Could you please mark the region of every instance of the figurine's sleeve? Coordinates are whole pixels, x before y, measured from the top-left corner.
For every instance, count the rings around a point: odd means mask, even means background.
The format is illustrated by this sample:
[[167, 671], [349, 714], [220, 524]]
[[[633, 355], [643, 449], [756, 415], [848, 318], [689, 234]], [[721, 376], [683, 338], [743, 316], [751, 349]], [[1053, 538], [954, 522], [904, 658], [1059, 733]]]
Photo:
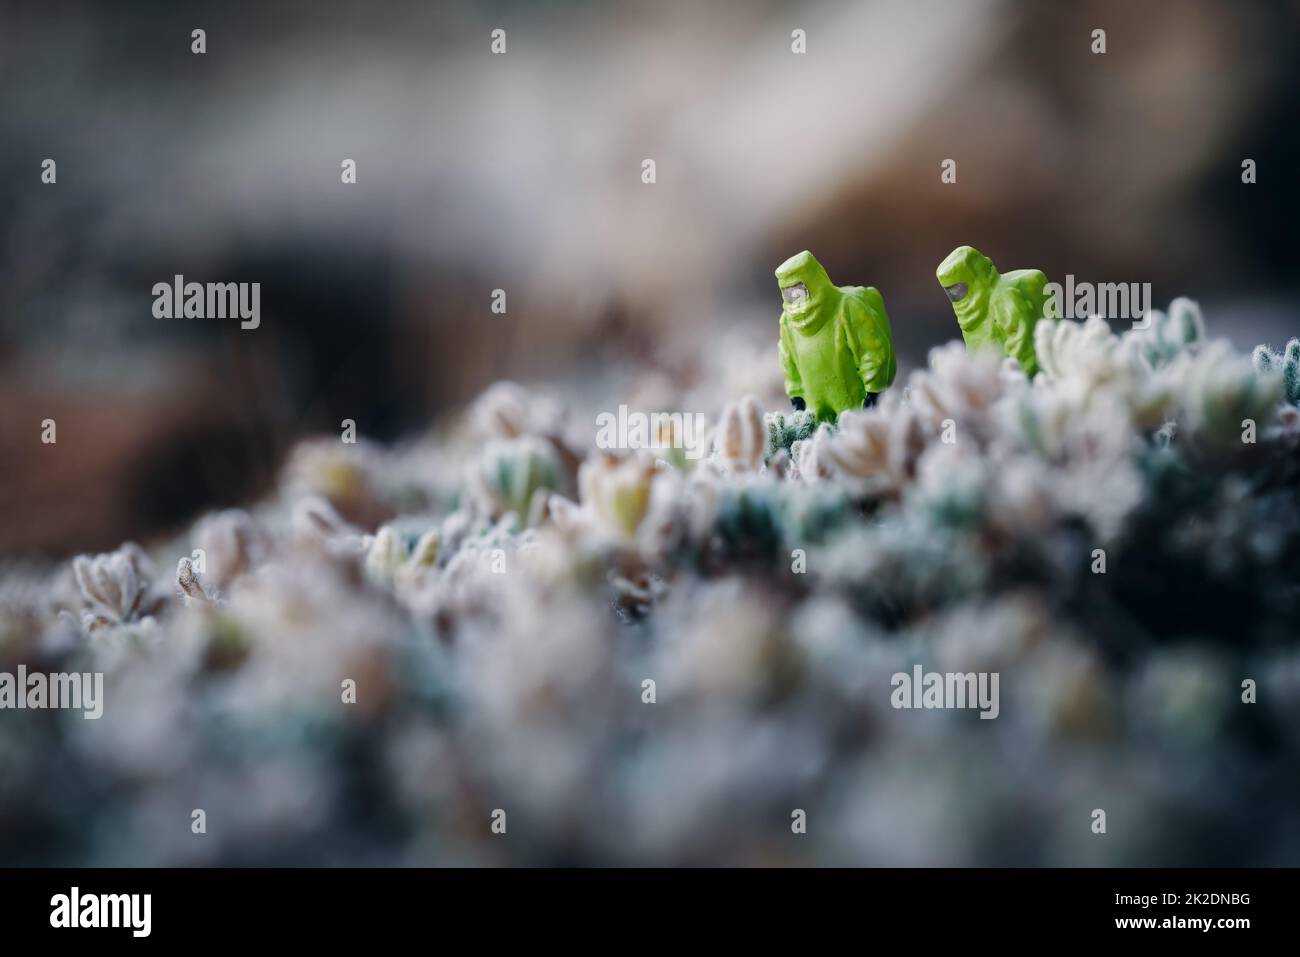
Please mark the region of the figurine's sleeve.
[[855, 297], [846, 301], [847, 339], [866, 391], [874, 393], [882, 392], [892, 384], [897, 370], [889, 324], [882, 297], [874, 287], [866, 287], [860, 300]]
[[1033, 269], [1025, 269], [1017, 272], [1017, 286], [1035, 308], [1040, 315], [1044, 312], [1047, 296], [1046, 291], [1047, 277], [1041, 270]]
[[1041, 302], [1036, 304], [1018, 286], [1012, 286], [1008, 298], [1010, 305], [1006, 319], [1006, 354], [1017, 360], [1028, 376], [1033, 376], [1037, 369], [1037, 364], [1034, 348], [1034, 327], [1040, 319], [1036, 313], [1042, 310]]
[[1036, 370], [1036, 359], [1033, 340], [1034, 327], [1045, 309], [1043, 294], [1045, 278], [1041, 272], [1034, 271], [1015, 283], [1009, 291], [1010, 313], [1007, 317], [1006, 342], [1005, 351], [1016, 359], [1031, 377]]
[[1030, 304], [1027, 298], [1017, 289], [1013, 287], [1009, 292], [1008, 299], [1009, 307], [1004, 316], [1007, 353], [1018, 355], [1028, 333]]
[[803, 383], [795, 361], [793, 344], [789, 339], [790, 333], [783, 322], [780, 327], [780, 333], [778, 347], [781, 366], [784, 376], [785, 391], [790, 398], [804, 397]]

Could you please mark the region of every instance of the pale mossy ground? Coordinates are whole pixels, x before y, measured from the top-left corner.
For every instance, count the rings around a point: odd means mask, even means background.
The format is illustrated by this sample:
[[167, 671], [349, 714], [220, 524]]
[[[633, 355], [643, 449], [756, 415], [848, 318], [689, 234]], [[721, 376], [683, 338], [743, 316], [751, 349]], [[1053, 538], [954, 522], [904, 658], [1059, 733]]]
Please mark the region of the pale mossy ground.
[[[949, 343], [867, 409], [820, 428], [770, 399], [775, 358], [695, 382], [689, 397], [713, 424], [709, 456], [597, 451], [587, 420], [566, 413], [563, 382], [539, 392], [499, 383], [449, 426], [397, 449], [327, 438], [305, 443], [286, 466], [276, 495], [252, 509], [209, 515], [172, 543], [83, 558], [55, 570], [6, 569], [0, 582], [0, 670], [105, 672], [103, 718], [46, 710], [0, 711], [0, 863], [149, 864], [1300, 864], [1300, 342], [1245, 355], [1207, 337], [1196, 307], [1180, 300], [1146, 328], [1116, 335], [1100, 320], [1039, 325], [1032, 383], [1011, 363]], [[895, 710], [891, 677], [920, 665], [927, 671], [998, 673], [1001, 705], [995, 721], [970, 710]]]

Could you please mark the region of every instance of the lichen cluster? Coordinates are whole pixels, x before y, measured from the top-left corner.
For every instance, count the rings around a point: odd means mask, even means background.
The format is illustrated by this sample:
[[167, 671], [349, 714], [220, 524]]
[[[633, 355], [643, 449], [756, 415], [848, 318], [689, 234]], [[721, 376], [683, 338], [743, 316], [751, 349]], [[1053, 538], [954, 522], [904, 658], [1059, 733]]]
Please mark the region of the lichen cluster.
[[[0, 860], [9, 863], [163, 864], [246, 863], [1056, 864], [1293, 864], [1300, 859], [1300, 641], [1297, 343], [1245, 357], [1206, 336], [1196, 307], [1184, 300], [1120, 336], [1100, 320], [1039, 324], [1035, 346], [1041, 369], [1031, 382], [1014, 363], [949, 343], [869, 409], [844, 413], [832, 427], [701, 381], [690, 394], [712, 412], [711, 453], [698, 462], [667, 452], [597, 450], [578, 416], [516, 385], [495, 385], [457, 422], [401, 449], [314, 439], [287, 462], [277, 495], [253, 509], [216, 513], [147, 555], [134, 544], [48, 573], [13, 567], [0, 577], [0, 666], [106, 672], [104, 717], [33, 711], [0, 713]], [[942, 670], [1000, 673], [1001, 715], [892, 709], [889, 677], [917, 665]], [[1107, 834], [1090, 828], [1096, 808], [1107, 811]], [[206, 811], [206, 833], [192, 833], [193, 809]], [[807, 833], [792, 832], [794, 810], [806, 812]]]

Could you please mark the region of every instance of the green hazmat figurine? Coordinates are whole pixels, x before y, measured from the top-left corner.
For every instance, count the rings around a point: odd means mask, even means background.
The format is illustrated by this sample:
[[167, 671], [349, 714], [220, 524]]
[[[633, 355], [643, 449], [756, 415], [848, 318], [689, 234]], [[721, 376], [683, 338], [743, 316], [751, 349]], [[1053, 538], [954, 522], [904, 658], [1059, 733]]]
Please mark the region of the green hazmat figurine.
[[1035, 324], [1047, 315], [1047, 278], [1042, 271], [1033, 269], [1017, 270], [1000, 275], [990, 260], [971, 246], [960, 246], [937, 267], [936, 276], [952, 304], [968, 350], [992, 346], [1017, 360], [1026, 374], [1031, 377], [1038, 371], [1034, 342]]
[[894, 382], [896, 364], [889, 323], [881, 294], [874, 287], [834, 286], [822, 266], [809, 251], [801, 251], [774, 270], [784, 300], [780, 322], [779, 353], [787, 392], [796, 410], [810, 409], [819, 421], [835, 422], [842, 411], [873, 405], [877, 394]]

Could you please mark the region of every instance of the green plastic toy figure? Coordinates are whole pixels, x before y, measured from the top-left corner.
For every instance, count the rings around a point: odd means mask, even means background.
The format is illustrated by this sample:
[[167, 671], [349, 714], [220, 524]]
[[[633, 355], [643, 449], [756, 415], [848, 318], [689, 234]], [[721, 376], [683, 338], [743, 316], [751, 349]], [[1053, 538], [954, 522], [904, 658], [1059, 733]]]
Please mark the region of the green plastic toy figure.
[[873, 287], [838, 287], [832, 284], [825, 270], [810, 252], [804, 250], [787, 260], [774, 271], [784, 300], [780, 324], [779, 354], [785, 378], [785, 388], [796, 410], [810, 409], [819, 421], [835, 422], [842, 411], [873, 405], [877, 394], [887, 388], [895, 377], [896, 363], [888, 319], [881, 294]]
[[1031, 377], [1038, 371], [1034, 342], [1035, 324], [1046, 315], [1046, 276], [1041, 270], [1018, 270], [1000, 275], [990, 260], [971, 246], [961, 246], [954, 250], [938, 267], [935, 274], [951, 302], [968, 349], [994, 346], [1017, 360], [1026, 374]]

